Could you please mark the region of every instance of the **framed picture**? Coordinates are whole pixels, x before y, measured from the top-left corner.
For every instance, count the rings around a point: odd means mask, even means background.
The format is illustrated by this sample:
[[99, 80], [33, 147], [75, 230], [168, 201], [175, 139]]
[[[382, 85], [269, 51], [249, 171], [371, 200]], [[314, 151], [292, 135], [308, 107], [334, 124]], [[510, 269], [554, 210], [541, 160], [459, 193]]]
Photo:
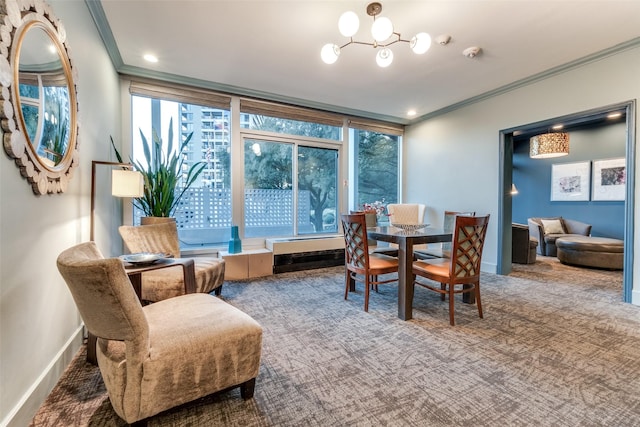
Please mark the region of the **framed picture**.
[[590, 193], [590, 161], [573, 163], [557, 164], [552, 164], [551, 189], [551, 201], [588, 201]]
[[592, 195], [592, 201], [624, 201], [626, 192], [626, 163], [625, 158], [610, 159], [593, 161], [592, 182], [593, 180]]

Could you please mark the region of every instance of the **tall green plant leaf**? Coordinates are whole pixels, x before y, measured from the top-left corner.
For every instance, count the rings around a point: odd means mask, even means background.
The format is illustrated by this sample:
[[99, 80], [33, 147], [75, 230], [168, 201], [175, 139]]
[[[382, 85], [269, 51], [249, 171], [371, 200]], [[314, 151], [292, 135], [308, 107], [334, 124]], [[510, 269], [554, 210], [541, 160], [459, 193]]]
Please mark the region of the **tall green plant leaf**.
[[[182, 153], [191, 140], [194, 133], [190, 133], [176, 151], [173, 150], [173, 120], [169, 122], [167, 150], [163, 150], [163, 142], [156, 130], [152, 128], [152, 138], [150, 142], [140, 128], [144, 162], [131, 160], [135, 168], [142, 173], [144, 181], [144, 196], [133, 200], [133, 204], [147, 216], [168, 217], [172, 216], [181, 199], [185, 193], [195, 182], [207, 165], [201, 161], [194, 163], [189, 169], [183, 186], [177, 195], [176, 190], [182, 176], [183, 160]], [[111, 138], [112, 145], [119, 161], [123, 161]]]

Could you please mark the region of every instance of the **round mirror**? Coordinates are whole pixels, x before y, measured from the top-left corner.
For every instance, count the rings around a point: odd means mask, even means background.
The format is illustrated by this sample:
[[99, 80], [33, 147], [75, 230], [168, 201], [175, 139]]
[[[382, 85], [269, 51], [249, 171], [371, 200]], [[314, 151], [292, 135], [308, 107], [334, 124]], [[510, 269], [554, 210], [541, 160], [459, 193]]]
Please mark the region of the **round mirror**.
[[46, 5], [40, 4], [27, 10], [14, 11], [13, 17], [16, 25], [9, 19], [3, 27], [9, 27], [12, 35], [12, 44], [8, 56], [8, 63], [0, 62], [0, 76], [4, 76], [2, 68], [8, 64], [11, 76], [1, 83], [9, 90], [2, 90], [4, 104], [0, 111], [7, 119], [7, 125], [3, 126], [5, 151], [14, 159], [22, 175], [28, 180], [36, 194], [59, 193], [65, 191], [72, 169], [77, 164], [77, 109], [76, 92], [71, 65], [64, 40], [64, 33]]
[[17, 80], [19, 112], [29, 149], [33, 155], [43, 166], [53, 169], [63, 166], [68, 150], [70, 134], [70, 98], [69, 79], [63, 66], [64, 57], [60, 56], [60, 49], [43, 27], [36, 23], [24, 34], [18, 58], [18, 76]]

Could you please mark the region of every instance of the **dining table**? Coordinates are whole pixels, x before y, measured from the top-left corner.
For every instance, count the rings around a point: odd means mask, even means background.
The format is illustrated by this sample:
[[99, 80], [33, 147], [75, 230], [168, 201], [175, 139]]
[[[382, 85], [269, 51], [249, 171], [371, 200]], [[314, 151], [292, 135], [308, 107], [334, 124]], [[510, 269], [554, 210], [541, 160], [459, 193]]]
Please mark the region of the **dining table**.
[[367, 227], [367, 233], [369, 239], [398, 244], [398, 317], [403, 320], [408, 320], [412, 319], [412, 311], [414, 288], [414, 277], [412, 271], [412, 266], [414, 259], [414, 253], [413, 249], [414, 245], [432, 243], [451, 242], [452, 238], [452, 233], [439, 228], [427, 227], [413, 231], [406, 231], [400, 228], [392, 226], [379, 226], [375, 227]]

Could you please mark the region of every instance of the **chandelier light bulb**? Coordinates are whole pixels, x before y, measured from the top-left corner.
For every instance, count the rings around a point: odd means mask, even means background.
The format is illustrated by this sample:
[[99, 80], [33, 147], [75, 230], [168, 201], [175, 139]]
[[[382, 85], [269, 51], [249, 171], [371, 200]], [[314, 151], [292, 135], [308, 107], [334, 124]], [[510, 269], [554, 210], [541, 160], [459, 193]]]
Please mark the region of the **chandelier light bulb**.
[[346, 37], [351, 37], [356, 34], [359, 28], [359, 19], [355, 12], [347, 11], [340, 16], [338, 24], [339, 30], [342, 35]]
[[412, 38], [410, 42], [410, 47], [414, 53], [419, 54], [423, 54], [429, 50], [431, 45], [431, 38], [429, 34], [422, 32]]
[[340, 47], [335, 44], [329, 43], [325, 44], [321, 50], [321, 57], [323, 61], [327, 64], [332, 64], [336, 62], [340, 54]]
[[383, 68], [388, 67], [393, 61], [393, 53], [390, 49], [386, 48], [384, 48], [379, 50], [376, 56], [376, 61], [378, 65], [379, 66]]
[[371, 28], [371, 33], [374, 39], [379, 42], [382, 42], [388, 39], [393, 33], [393, 25], [390, 19], [385, 17], [381, 17], [376, 19], [375, 19], [373, 24]]

